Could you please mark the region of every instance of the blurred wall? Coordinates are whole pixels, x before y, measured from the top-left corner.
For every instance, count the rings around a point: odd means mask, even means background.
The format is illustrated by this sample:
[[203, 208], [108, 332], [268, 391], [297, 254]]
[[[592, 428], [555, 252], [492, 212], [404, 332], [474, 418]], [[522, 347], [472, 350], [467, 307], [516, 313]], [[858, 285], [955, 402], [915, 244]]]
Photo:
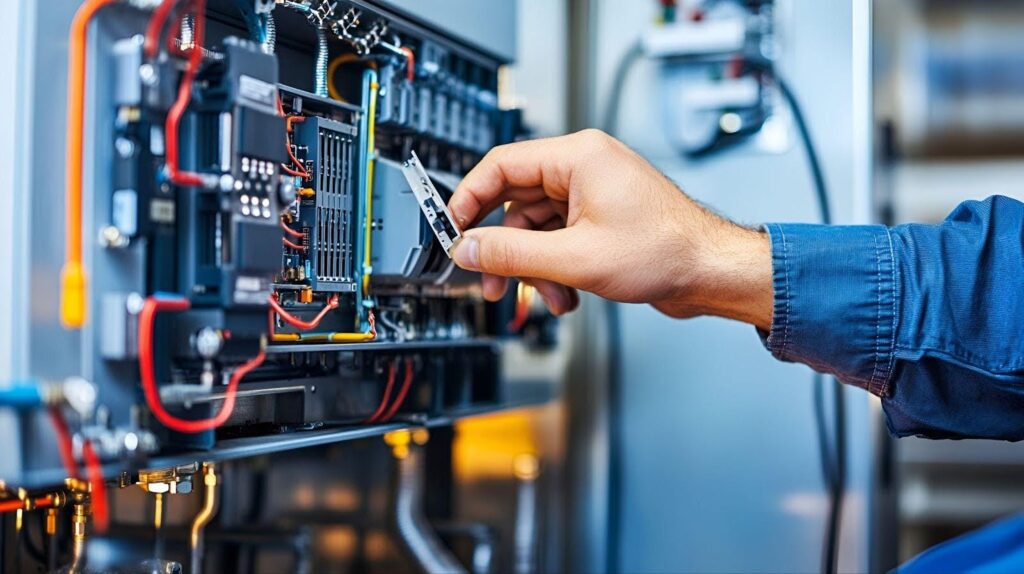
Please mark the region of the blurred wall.
[[[888, 208], [893, 223], [940, 221], [961, 201], [999, 194], [1024, 200], [1024, 2], [958, 2], [947, 0], [875, 0], [876, 47], [874, 57], [876, 123], [887, 141], [881, 142], [879, 198]], [[900, 477], [898, 512], [901, 559], [906, 559], [931, 546], [1009, 514], [1024, 510], [1024, 444], [993, 441], [932, 441], [910, 438], [895, 443], [896, 464]]]
[[[715, 319], [672, 321], [646, 306], [625, 306], [622, 329], [623, 492], [619, 562], [610, 569], [626, 572], [668, 572], [691, 571], [738, 572], [768, 571], [809, 572], [819, 569], [826, 504], [812, 414], [811, 372], [805, 367], [776, 363], [762, 347], [752, 327]], [[823, 162], [838, 222], [864, 221], [869, 215], [868, 62], [869, 42], [867, 3], [796, 0], [780, 3], [784, 14], [781, 65], [802, 102]], [[697, 199], [740, 222], [815, 221], [817, 212], [806, 160], [792, 132], [793, 147], [783, 154], [766, 154], [743, 147], [702, 162], [686, 162], [669, 146], [660, 126], [659, 66], [645, 61], [632, 72], [619, 114], [620, 136]], [[849, 389], [850, 485], [843, 516], [841, 563], [843, 570], [867, 570], [868, 490], [874, 402], [859, 390]], [[593, 93], [599, 115], [604, 109], [614, 66], [639, 33], [654, 22], [658, 2], [592, 1], [594, 29], [591, 47], [595, 78]]]

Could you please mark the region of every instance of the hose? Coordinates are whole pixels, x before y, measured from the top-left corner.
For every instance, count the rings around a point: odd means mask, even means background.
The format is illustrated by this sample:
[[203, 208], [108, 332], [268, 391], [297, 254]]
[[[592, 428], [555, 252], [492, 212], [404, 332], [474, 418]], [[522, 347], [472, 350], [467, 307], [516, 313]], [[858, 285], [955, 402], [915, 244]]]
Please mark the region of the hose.
[[395, 457], [396, 465], [396, 476], [393, 497], [395, 526], [400, 540], [422, 571], [428, 574], [455, 573], [466, 573], [466, 569], [451, 553], [432, 529], [423, 512], [424, 451], [420, 448], [411, 445], [404, 457]]
[[318, 96], [326, 98], [329, 94], [327, 82], [328, 79], [327, 70], [329, 62], [329, 50], [327, 34], [323, 28], [318, 27], [315, 29], [317, 40], [317, 53], [314, 72], [314, 93]]

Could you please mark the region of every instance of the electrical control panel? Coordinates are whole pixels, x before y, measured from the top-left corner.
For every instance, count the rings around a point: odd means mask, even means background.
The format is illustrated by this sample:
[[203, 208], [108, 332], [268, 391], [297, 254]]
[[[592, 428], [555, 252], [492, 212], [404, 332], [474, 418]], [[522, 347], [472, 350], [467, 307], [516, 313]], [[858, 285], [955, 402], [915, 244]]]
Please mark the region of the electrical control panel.
[[[454, 425], [465, 418], [552, 400], [558, 375], [513, 365], [550, 358], [554, 321], [522, 285], [498, 302], [484, 300], [479, 275], [458, 269], [450, 257], [461, 233], [446, 205], [462, 179], [492, 147], [524, 137], [519, 113], [498, 107], [500, 71], [514, 57], [514, 2], [504, 0], [485, 10], [468, 0], [430, 7], [383, 0], [86, 0], [51, 3], [29, 1], [45, 18], [16, 18], [29, 39], [17, 80], [46, 96], [18, 102], [19, 131], [32, 135], [11, 162], [30, 176], [33, 190], [3, 210], [18, 256], [0, 261], [19, 268], [0, 279], [4, 316], [0, 332], [0, 571], [87, 571], [130, 571], [191, 571], [243, 571], [230, 540], [232, 500], [255, 505], [294, 504], [288, 488], [250, 497], [237, 470], [268, 478], [284, 456], [317, 462], [325, 490], [337, 484], [337, 464], [318, 459], [313, 447], [369, 455], [349, 476], [355, 484], [395, 484], [393, 489], [362, 489], [358, 496], [394, 500], [393, 520], [420, 524], [393, 534], [410, 551], [431, 539], [433, 558], [457, 565], [448, 548], [421, 518], [425, 468], [453, 468]], [[256, 552], [297, 540], [320, 519], [299, 503], [301, 518], [257, 516], [231, 536]], [[202, 497], [196, 513], [180, 506], [165, 515], [177, 524], [161, 530], [169, 497], [191, 493]], [[295, 542], [296, 563], [267, 571], [312, 571], [301, 561], [323, 553]], [[431, 492], [447, 496], [455, 489], [452, 475], [430, 471]], [[21, 527], [39, 519], [48, 546], [39, 552]], [[153, 544], [140, 552], [134, 536], [141, 531]], [[476, 530], [450, 535], [483, 544]], [[385, 518], [361, 511], [360, 525]], [[396, 552], [385, 571], [403, 562]], [[147, 511], [133, 511], [143, 495]]]
[[789, 148], [787, 107], [776, 83], [773, 68], [784, 43], [785, 2], [773, 0], [727, 1], [665, 2], [659, 22], [645, 32], [638, 47], [638, 53], [657, 60], [661, 67], [659, 90], [666, 137], [683, 154], [692, 158], [699, 158], [746, 143], [752, 143], [754, 149], [777, 154]]
[[[84, 379], [95, 394], [81, 409], [64, 411], [79, 442], [95, 444], [103, 461], [146, 459], [182, 451], [215, 452], [242, 438], [268, 437], [268, 445], [297, 433], [371, 428], [389, 424], [422, 424], [508, 405], [501, 374], [503, 351], [528, 313], [544, 318], [518, 290], [496, 304], [483, 300], [478, 275], [457, 269], [450, 257], [461, 233], [446, 205], [461, 179], [493, 146], [522, 137], [518, 114], [498, 109], [499, 72], [509, 57], [384, 3], [323, 0], [133, 0], [86, 5], [85, 27], [73, 30], [68, 109], [81, 111], [67, 125], [69, 167], [67, 192], [69, 242], [60, 290], [63, 330], [82, 335], [82, 360], [92, 368]], [[60, 477], [54, 452], [29, 455], [18, 473], [30, 483]], [[116, 437], [136, 436], [130, 447]]]

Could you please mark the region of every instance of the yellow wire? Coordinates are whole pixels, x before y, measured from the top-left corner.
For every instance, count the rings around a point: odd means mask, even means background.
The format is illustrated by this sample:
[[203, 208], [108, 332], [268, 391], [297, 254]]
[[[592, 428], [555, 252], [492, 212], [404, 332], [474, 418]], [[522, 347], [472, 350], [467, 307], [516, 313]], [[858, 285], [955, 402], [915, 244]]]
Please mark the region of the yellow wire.
[[[338, 69], [343, 65], [354, 62], [366, 62], [354, 54], [348, 53], [337, 56], [329, 63], [327, 71], [328, 85], [328, 91], [331, 98], [347, 104], [347, 100], [341, 94], [334, 83], [334, 78]], [[367, 63], [370, 67], [376, 69], [376, 62], [371, 61]]]
[[370, 95], [367, 141], [368, 153], [366, 194], [365, 199], [367, 207], [364, 235], [364, 264], [363, 283], [362, 287], [364, 296], [368, 296], [370, 280], [372, 274], [371, 257], [371, 234], [373, 218], [373, 208], [372, 199], [374, 184], [375, 158], [375, 129], [377, 102], [377, 97], [379, 85], [375, 80], [371, 85]]

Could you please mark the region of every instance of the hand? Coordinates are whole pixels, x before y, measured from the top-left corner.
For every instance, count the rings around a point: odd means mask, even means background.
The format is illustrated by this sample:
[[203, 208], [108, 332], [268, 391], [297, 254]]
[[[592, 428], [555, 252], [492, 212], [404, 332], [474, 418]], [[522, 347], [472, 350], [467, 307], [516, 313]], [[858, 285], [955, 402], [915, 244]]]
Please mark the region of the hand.
[[[496, 147], [463, 180], [448, 205], [466, 233], [453, 255], [459, 267], [483, 272], [483, 296], [492, 301], [503, 297], [509, 277], [517, 277], [535, 287], [553, 313], [560, 314], [573, 310], [579, 303], [577, 288], [620, 302], [648, 303], [668, 315], [681, 318], [709, 314], [741, 320], [768, 330], [772, 315], [772, 270], [770, 248], [765, 234], [735, 225], [701, 207], [632, 150], [599, 130], [588, 130], [571, 135]], [[471, 228], [490, 212], [508, 204], [502, 227]]]

